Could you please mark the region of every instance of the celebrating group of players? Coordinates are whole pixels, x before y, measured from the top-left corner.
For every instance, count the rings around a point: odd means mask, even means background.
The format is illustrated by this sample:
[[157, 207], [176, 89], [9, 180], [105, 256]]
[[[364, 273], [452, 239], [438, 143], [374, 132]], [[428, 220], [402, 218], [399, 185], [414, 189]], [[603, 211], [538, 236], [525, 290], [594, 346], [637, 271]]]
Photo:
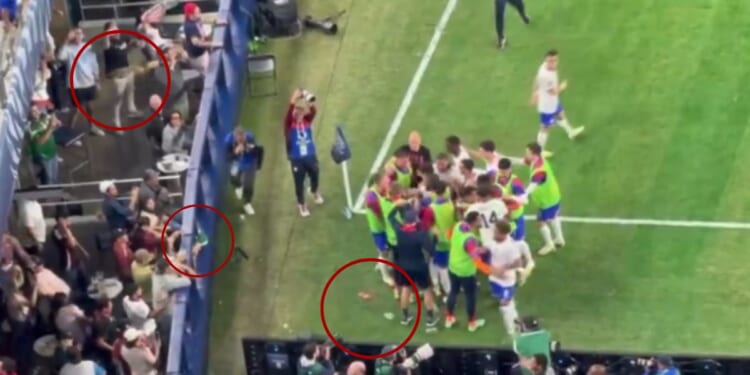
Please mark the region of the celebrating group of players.
[[[534, 268], [534, 261], [525, 239], [526, 227], [524, 212], [529, 203], [538, 209], [537, 218], [540, 233], [544, 243], [537, 254], [546, 255], [564, 246], [565, 242], [559, 215], [561, 196], [557, 179], [547, 158], [552, 154], [543, 149], [549, 127], [556, 124], [565, 130], [571, 139], [581, 133], [583, 128], [573, 128], [568, 124], [559, 101], [559, 94], [567, 86], [566, 82], [559, 83], [557, 76], [557, 52], [549, 51], [538, 73], [532, 97], [540, 113], [541, 127], [536, 141], [527, 145], [523, 158], [506, 157], [499, 153], [491, 139], [481, 142], [477, 151], [466, 150], [456, 135], [446, 138], [446, 151], [438, 156], [434, 164], [413, 165], [408, 149], [398, 149], [382, 172], [373, 176], [366, 196], [368, 225], [381, 259], [390, 257], [390, 250], [397, 249], [402, 227], [417, 226], [432, 237], [430, 248], [429, 276], [422, 280], [421, 274], [410, 275], [424, 294], [428, 315], [427, 324], [430, 328], [437, 323], [432, 295], [445, 295], [445, 328], [451, 328], [456, 323], [455, 310], [457, 296], [461, 291], [465, 296], [469, 331], [473, 332], [484, 325], [484, 319], [476, 318], [477, 272], [488, 275], [490, 293], [498, 300], [505, 328], [510, 335], [514, 335], [518, 314], [514, 300], [516, 286], [524, 284]], [[394, 287], [395, 295], [401, 296], [403, 313], [402, 323], [409, 324], [412, 318], [404, 304], [403, 292], [410, 289], [396, 273], [396, 279], [389, 266], [381, 265], [380, 270], [384, 282]], [[514, 173], [513, 167], [529, 167], [529, 177], [526, 183]], [[486, 162], [484, 173], [480, 174], [475, 171], [473, 158]], [[418, 134], [411, 134], [412, 150], [419, 149]]]

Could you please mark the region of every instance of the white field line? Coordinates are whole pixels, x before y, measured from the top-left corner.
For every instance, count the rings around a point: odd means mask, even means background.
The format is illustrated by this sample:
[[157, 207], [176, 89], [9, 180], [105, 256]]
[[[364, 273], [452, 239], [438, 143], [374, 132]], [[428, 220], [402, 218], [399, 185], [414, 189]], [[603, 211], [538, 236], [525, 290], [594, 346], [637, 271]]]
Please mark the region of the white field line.
[[[750, 222], [729, 222], [711, 221], [689, 220], [672, 220], [656, 219], [634, 218], [598, 217], [589, 217], [561, 216], [563, 222], [571, 223], [586, 224], [632, 226], [672, 227], [714, 229], [731, 229], [750, 230]], [[352, 212], [362, 215], [366, 212], [363, 208]], [[532, 215], [528, 215], [524, 218], [529, 221], [537, 218]]]
[[[436, 27], [428, 46], [412, 79], [405, 95], [385, 137], [382, 145], [367, 177], [376, 173], [384, 162], [394, 139], [414, 98], [423, 77], [429, 65], [445, 29], [456, 6], [458, 0], [449, 0]], [[366, 180], [356, 200], [353, 212], [361, 211], [363, 206], [366, 190], [368, 185]]]

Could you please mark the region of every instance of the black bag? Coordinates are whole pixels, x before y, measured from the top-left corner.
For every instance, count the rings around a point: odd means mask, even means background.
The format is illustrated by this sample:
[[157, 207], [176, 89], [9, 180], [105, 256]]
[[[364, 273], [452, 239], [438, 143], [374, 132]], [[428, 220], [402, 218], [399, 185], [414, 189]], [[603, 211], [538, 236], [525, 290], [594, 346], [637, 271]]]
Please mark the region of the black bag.
[[343, 132], [343, 129], [341, 125], [336, 126], [336, 132], [333, 144], [331, 150], [331, 156], [335, 163], [339, 164], [350, 159], [351, 157], [351, 151], [348, 143]]

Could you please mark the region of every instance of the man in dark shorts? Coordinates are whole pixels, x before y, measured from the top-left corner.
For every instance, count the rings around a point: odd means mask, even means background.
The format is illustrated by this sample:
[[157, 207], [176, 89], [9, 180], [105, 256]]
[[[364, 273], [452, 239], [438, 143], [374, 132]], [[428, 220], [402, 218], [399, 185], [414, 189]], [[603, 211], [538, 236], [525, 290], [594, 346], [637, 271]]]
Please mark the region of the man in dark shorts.
[[[429, 271], [429, 261], [433, 247], [430, 233], [419, 226], [417, 208], [408, 202], [399, 202], [398, 207], [389, 214], [388, 219], [397, 233], [397, 242], [393, 249], [394, 262], [406, 272], [418, 289], [424, 296], [426, 315], [426, 325], [429, 331], [437, 325], [439, 319], [435, 302], [431, 289], [431, 281]], [[401, 272], [395, 271], [395, 282], [399, 290], [400, 304], [402, 312], [401, 325], [409, 325], [415, 317], [409, 312], [409, 305], [413, 290], [410, 282]]]
[[[69, 33], [66, 42], [60, 49], [58, 53], [58, 60], [65, 62], [68, 72], [73, 68], [73, 87], [77, 101], [86, 111], [91, 116], [93, 116], [91, 104], [97, 97], [99, 81], [99, 67], [96, 54], [90, 46], [81, 52], [75, 67], [73, 64], [80, 51], [85, 46], [84, 37], [84, 33], [80, 27], [74, 27]], [[90, 123], [90, 130], [93, 135], [104, 135], [104, 132], [95, 125]], [[70, 123], [74, 123], [75, 115], [74, 116]], [[66, 80], [69, 86], [70, 80]], [[75, 102], [71, 97], [71, 102]]]

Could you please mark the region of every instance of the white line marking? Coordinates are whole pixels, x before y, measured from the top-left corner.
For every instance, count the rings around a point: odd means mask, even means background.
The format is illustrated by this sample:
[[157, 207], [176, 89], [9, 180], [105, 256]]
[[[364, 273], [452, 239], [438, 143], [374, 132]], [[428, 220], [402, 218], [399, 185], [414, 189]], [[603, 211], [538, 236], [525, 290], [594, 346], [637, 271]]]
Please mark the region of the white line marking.
[[[368, 176], [375, 174], [382, 165], [386, 158], [392, 143], [401, 125], [418, 89], [422, 79], [428, 67], [441, 38], [452, 14], [457, 4], [457, 0], [449, 0], [436, 27], [428, 46], [413, 77], [405, 95], [385, 137], [385, 138]], [[358, 213], [362, 212], [366, 190], [368, 189], [367, 181], [365, 181], [356, 201], [353, 212]]]
[[[750, 230], [750, 222], [729, 222], [711, 221], [689, 220], [671, 220], [651, 219], [637, 218], [633, 219], [609, 217], [586, 217], [565, 216], [561, 217], [563, 222], [571, 223], [586, 224], [630, 226], [676, 227], [687, 228], [720, 229], [733, 229]], [[528, 215], [523, 218], [529, 221], [535, 220], [536, 216]], [[352, 211], [357, 214], [364, 214], [367, 212], [363, 209]]]

